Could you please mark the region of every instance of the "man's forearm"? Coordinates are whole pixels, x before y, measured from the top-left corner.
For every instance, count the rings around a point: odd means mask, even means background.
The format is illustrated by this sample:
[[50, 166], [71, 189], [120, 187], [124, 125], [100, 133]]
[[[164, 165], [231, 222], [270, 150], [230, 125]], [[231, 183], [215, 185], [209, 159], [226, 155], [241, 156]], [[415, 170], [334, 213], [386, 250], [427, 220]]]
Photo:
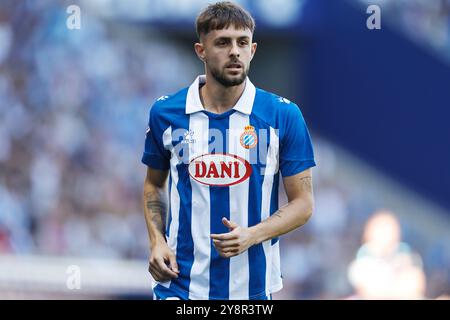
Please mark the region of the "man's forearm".
[[291, 231], [305, 224], [312, 214], [312, 206], [309, 204], [304, 202], [299, 199], [296, 199], [280, 209], [270, 217], [257, 225], [249, 228], [253, 235], [255, 243], [253, 244], [257, 244], [282, 235]]
[[154, 245], [161, 241], [165, 241], [165, 224], [166, 218], [167, 204], [165, 194], [165, 190], [151, 185], [144, 185], [144, 211], [148, 232], [150, 243], [152, 245]]
[[249, 229], [253, 236], [254, 244], [257, 244], [285, 234], [305, 224], [312, 215], [314, 203], [312, 189], [312, 184], [311, 177], [302, 177], [301, 180], [303, 191], [302, 196], [294, 199], [280, 209], [267, 219]]

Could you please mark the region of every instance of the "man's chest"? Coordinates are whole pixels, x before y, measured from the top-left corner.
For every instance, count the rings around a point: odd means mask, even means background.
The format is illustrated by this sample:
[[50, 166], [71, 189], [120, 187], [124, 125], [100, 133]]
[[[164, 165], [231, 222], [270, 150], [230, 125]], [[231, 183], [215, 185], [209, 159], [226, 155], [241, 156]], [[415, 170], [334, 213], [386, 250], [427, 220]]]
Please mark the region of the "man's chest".
[[279, 139], [277, 130], [264, 123], [257, 121], [247, 116], [236, 113], [227, 118], [217, 119], [212, 119], [200, 113], [194, 117], [192, 116], [187, 120], [180, 123], [173, 123], [170, 135], [166, 140], [165, 147], [171, 151], [171, 163], [182, 170], [186, 170], [194, 181], [205, 185], [224, 186], [235, 185], [247, 180], [251, 175], [274, 174], [278, 168]]

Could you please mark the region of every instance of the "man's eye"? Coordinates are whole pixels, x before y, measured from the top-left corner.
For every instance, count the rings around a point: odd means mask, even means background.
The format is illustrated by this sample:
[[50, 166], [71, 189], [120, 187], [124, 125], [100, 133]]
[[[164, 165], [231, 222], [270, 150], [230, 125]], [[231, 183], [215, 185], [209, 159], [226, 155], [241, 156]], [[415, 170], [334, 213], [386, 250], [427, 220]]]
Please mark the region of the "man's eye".
[[240, 44], [241, 46], [245, 46], [249, 43], [246, 41], [241, 41]]

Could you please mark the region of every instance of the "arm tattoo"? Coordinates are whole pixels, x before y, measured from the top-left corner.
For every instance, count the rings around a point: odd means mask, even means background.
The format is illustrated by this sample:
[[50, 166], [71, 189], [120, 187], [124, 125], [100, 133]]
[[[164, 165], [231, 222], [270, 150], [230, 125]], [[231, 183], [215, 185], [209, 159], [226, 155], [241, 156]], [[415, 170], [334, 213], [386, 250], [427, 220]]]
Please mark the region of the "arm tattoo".
[[300, 181], [301, 181], [301, 185], [303, 190], [310, 192], [312, 192], [312, 178], [309, 176], [305, 177], [302, 177]]
[[277, 211], [277, 212], [272, 215], [275, 217], [282, 218], [282, 214], [284, 210], [281, 208]]
[[165, 230], [166, 212], [166, 204], [160, 200], [160, 197], [158, 193], [146, 193], [145, 198], [146, 207], [151, 220], [159, 230], [163, 231]]

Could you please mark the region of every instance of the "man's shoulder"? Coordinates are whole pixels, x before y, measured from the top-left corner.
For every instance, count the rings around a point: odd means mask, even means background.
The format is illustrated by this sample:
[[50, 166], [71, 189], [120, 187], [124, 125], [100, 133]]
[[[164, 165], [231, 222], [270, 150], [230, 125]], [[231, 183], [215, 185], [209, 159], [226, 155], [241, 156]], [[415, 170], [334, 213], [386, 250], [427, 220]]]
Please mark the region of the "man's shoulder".
[[186, 99], [188, 88], [184, 88], [173, 94], [168, 95], [164, 95], [156, 99], [151, 107], [151, 112], [154, 114], [160, 114], [176, 112], [185, 108]]
[[257, 100], [256, 102], [261, 105], [264, 106], [272, 108], [285, 108], [294, 107], [298, 108], [299, 107], [295, 103], [288, 99], [275, 93], [271, 92], [258, 88], [257, 89]]
[[257, 93], [255, 102], [254, 107], [254, 113], [261, 118], [273, 119], [277, 119], [281, 120], [289, 117], [289, 116], [299, 112], [300, 111], [298, 105], [290, 100], [275, 93], [266, 91], [262, 89], [257, 88]]

